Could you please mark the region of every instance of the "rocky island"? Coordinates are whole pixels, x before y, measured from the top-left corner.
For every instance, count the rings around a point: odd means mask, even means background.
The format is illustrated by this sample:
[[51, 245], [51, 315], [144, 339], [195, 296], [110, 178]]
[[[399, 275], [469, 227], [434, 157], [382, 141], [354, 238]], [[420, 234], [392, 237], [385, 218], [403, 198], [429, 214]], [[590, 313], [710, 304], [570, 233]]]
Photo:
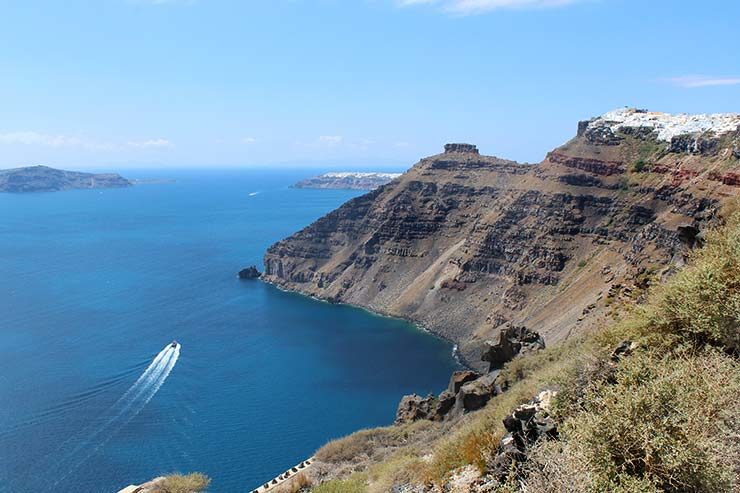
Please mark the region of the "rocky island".
[[373, 190], [392, 181], [401, 176], [401, 173], [365, 172], [330, 172], [318, 176], [303, 180], [293, 185], [293, 188], [343, 189], [366, 190]]
[[117, 174], [111, 173], [97, 174], [62, 170], [44, 166], [32, 166], [4, 170], [0, 170], [0, 192], [22, 193], [27, 192], [48, 192], [78, 189], [119, 188], [132, 186], [132, 182]]

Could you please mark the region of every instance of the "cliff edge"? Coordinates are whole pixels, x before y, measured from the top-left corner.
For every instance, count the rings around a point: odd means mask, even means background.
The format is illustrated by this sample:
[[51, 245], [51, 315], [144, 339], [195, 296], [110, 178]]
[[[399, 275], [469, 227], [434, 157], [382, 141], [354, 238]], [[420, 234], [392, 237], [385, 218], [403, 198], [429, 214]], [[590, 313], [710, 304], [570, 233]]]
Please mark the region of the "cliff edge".
[[578, 124], [577, 136], [552, 152], [539, 164], [525, 164], [480, 154], [471, 144], [447, 144], [443, 153], [423, 159], [397, 180], [349, 202], [300, 231], [270, 247], [265, 256], [265, 280], [282, 287], [332, 301], [348, 303], [417, 322], [457, 344], [464, 360], [472, 366], [483, 367], [480, 357], [485, 341], [494, 339], [506, 326], [525, 326], [543, 335], [549, 344], [595, 327], [605, 316], [612, 301], [637, 299], [653, 278], [667, 276], [684, 261], [684, 253], [702, 239], [702, 233], [717, 216], [722, 204], [740, 192], [740, 115], [673, 115], [623, 108]]

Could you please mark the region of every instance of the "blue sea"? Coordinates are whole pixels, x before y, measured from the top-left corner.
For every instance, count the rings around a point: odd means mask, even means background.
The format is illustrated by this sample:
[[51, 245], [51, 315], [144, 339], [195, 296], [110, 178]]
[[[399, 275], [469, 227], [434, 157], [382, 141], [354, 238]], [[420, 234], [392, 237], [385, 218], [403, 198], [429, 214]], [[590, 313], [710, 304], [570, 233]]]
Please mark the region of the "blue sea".
[[298, 230], [359, 193], [348, 191], [290, 189], [289, 184], [311, 175], [313, 171], [183, 171], [130, 171], [131, 178], [173, 178], [175, 183], [143, 184], [128, 189], [75, 191], [33, 194], [0, 194], [0, 492], [111, 492], [165, 473], [199, 471], [213, 478], [211, 492], [246, 492], [304, 459], [327, 441], [363, 428], [390, 424], [402, 394], [439, 392], [456, 366], [451, 346], [403, 321], [381, 317], [356, 308], [332, 305], [280, 290], [259, 281], [238, 281], [236, 272], [246, 266], [260, 263], [267, 246]]

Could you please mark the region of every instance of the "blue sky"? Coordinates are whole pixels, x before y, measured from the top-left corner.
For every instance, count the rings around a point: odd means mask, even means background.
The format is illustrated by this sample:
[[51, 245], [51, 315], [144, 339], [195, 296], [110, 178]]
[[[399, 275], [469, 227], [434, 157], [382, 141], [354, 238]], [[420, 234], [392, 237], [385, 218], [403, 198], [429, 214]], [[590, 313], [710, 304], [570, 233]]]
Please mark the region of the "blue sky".
[[376, 168], [413, 164], [419, 157], [439, 152], [446, 141], [475, 142], [484, 153], [533, 162], [574, 134], [577, 121], [626, 105], [671, 112], [740, 112], [739, 2], [732, 0], [313, 0], [67, 0], [63, 1], [0, 0], [0, 167], [40, 164], [78, 168], [294, 165]]

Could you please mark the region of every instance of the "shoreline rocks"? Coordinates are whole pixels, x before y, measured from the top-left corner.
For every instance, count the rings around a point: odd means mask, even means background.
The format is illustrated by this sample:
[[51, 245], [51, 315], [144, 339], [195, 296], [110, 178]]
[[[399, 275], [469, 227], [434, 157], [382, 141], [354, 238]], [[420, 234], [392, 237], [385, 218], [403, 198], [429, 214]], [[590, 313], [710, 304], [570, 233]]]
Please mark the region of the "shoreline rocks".
[[500, 368], [506, 363], [521, 354], [537, 351], [545, 347], [544, 340], [539, 334], [524, 327], [509, 327], [501, 332], [499, 344], [490, 343], [480, 359], [491, 362], [491, 371], [483, 374], [470, 370], [455, 371], [451, 376], [446, 390], [436, 397], [431, 394], [424, 398], [416, 394], [407, 395], [402, 398], [397, 409], [395, 423], [400, 424], [421, 420], [442, 421], [448, 419], [453, 419], [466, 413], [476, 411], [483, 408], [491, 398], [504, 392], [504, 389], [498, 380]]
[[253, 265], [241, 270], [238, 274], [238, 278], [244, 280], [258, 279], [261, 275], [260, 271]]

